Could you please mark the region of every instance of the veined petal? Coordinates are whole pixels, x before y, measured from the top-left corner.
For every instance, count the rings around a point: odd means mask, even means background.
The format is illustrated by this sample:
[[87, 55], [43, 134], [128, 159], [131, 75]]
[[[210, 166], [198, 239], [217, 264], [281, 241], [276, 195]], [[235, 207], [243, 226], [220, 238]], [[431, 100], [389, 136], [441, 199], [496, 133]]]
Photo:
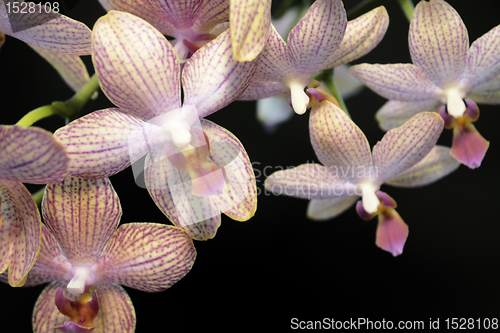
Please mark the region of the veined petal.
[[350, 72], [353, 76], [362, 82], [378, 94], [388, 99], [404, 101], [420, 101], [435, 98], [436, 93], [440, 92], [440, 89], [431, 83], [427, 78], [422, 70], [416, 66], [411, 64], [396, 64], [382, 65], [376, 64], [372, 65], [368, 64], [359, 64], [351, 67]]
[[253, 217], [257, 208], [257, 196], [256, 181], [253, 169], [248, 156], [241, 142], [230, 132], [224, 128], [204, 119], [201, 121], [203, 129], [210, 141], [210, 155], [214, 164], [224, 169], [223, 170], [228, 195], [222, 195], [214, 196], [213, 199], [222, 212], [231, 218], [238, 221], [245, 221]]
[[475, 87], [466, 97], [473, 100], [478, 103], [489, 104], [500, 104], [500, 75], [497, 75], [496, 77]]
[[307, 217], [314, 220], [321, 221], [333, 218], [341, 214], [355, 203], [360, 197], [356, 195], [348, 196], [332, 198], [318, 199], [312, 199], [309, 203], [307, 213]]
[[187, 274], [193, 265], [196, 256], [196, 252], [192, 240], [184, 230], [173, 226], [151, 223], [128, 223], [120, 226], [111, 237], [103, 253], [93, 268], [99, 281], [104, 282], [110, 282], [149, 292], [159, 292], [167, 289]]
[[312, 74], [320, 70], [328, 68], [330, 56], [336, 51], [343, 39], [347, 24], [347, 20], [346, 13], [341, 0], [316, 0], [305, 15], [290, 32], [288, 38], [288, 44], [290, 55], [295, 66], [296, 71], [302, 74]]
[[2, 125], [0, 128], [0, 150], [2, 153], [0, 156], [0, 179], [6, 179], [19, 181], [28, 183], [41, 184], [53, 183], [61, 181], [67, 175], [69, 160], [68, 156], [62, 144], [57, 140], [53, 136], [50, 132], [40, 128]]
[[329, 101], [323, 101], [311, 110], [309, 125], [312, 144], [318, 158], [325, 166], [339, 170], [339, 175], [342, 179], [351, 181], [355, 183], [360, 180], [357, 176], [359, 167], [365, 171], [364, 176], [368, 176], [368, 173], [372, 165], [372, 157], [369, 144], [364, 134], [354, 122], [339, 108]]
[[250, 84], [239, 98], [238, 100], [257, 100], [269, 97], [290, 93], [290, 89], [286, 86], [280, 82], [256, 82]]
[[1, 221], [0, 234], [0, 272], [4, 272], [8, 268], [8, 278], [10, 286], [16, 286], [24, 284], [24, 279], [34, 264], [38, 255], [40, 247], [41, 229], [41, 221], [35, 201], [31, 195], [21, 182], [2, 180], [0, 182], [0, 195], [1, 199], [0, 212]]
[[428, 111], [437, 111], [441, 103], [433, 99], [428, 99], [428, 100], [405, 102], [407, 101], [401, 101], [391, 100], [385, 103], [382, 107], [376, 114], [376, 118], [381, 128], [386, 131], [398, 127], [402, 125], [413, 116], [419, 112]]
[[329, 57], [329, 62], [323, 69], [335, 67], [350, 62], [359, 58], [366, 54], [376, 47], [385, 34], [389, 23], [389, 17], [384, 6], [380, 6], [357, 18], [348, 22], [342, 42], [339, 46]]
[[450, 155], [450, 148], [442, 146], [435, 146], [428, 154], [428, 155], [412, 167], [404, 171], [395, 177], [386, 181], [386, 184], [399, 187], [414, 187], [427, 185], [436, 181], [446, 176], [456, 170], [461, 164]]
[[122, 212], [118, 197], [111, 184], [107, 178], [103, 179], [89, 180], [73, 177], [67, 177], [63, 182], [47, 186], [42, 204], [42, 211], [45, 223], [60, 246], [67, 259], [73, 264], [88, 265], [95, 263], [112, 234], [116, 230]]
[[433, 148], [443, 129], [444, 123], [443, 119], [437, 113], [431, 112], [422, 112], [413, 117], [400, 127], [388, 131], [380, 141], [373, 147], [373, 163], [377, 170], [377, 179], [381, 184], [388, 180], [397, 176], [402, 172], [413, 166], [422, 160]]
[[102, 90], [113, 103], [128, 112], [144, 120], [148, 120], [169, 111], [180, 107], [180, 64], [174, 49], [164, 36], [148, 23], [134, 15], [117, 11], [111, 11], [106, 15], [100, 18], [94, 26], [92, 37], [92, 52], [94, 65]]
[[128, 294], [121, 286], [109, 283], [99, 283], [96, 288], [99, 301], [99, 311], [98, 316], [94, 319], [95, 329], [92, 333], [135, 333], [136, 319], [135, 310]]
[[156, 127], [118, 109], [107, 109], [93, 112], [72, 122], [56, 131], [54, 135], [65, 147], [70, 158], [69, 173], [75, 176], [86, 178], [104, 178], [115, 174], [129, 166], [147, 153], [148, 149], [158, 143], [160, 136], [150, 135]]
[[465, 68], [469, 44], [467, 30], [462, 20], [457, 12], [447, 3], [441, 0], [431, 0], [430, 2], [422, 1], [417, 4], [410, 24], [409, 39], [409, 43], [410, 53], [414, 64], [423, 70], [428, 79], [437, 86], [441, 86], [445, 83], [459, 79]]
[[310, 199], [317, 199], [343, 197], [355, 195], [355, 188], [339, 177], [337, 170], [333, 169], [317, 164], [304, 164], [294, 168], [275, 172], [265, 180], [265, 188], [276, 195], [285, 195], [299, 198]]
[[226, 30], [215, 39], [196, 52], [188, 61], [183, 68], [182, 83], [185, 95], [184, 104], [196, 106], [199, 116], [204, 117], [222, 108], [232, 102], [240, 96], [251, 82], [252, 76], [256, 69], [257, 62], [245, 62], [241, 63], [236, 60], [231, 50], [231, 39], [228, 31]]
[[[55, 332], [55, 327], [63, 324], [64, 321], [69, 320], [57, 308], [55, 304], [56, 289], [61, 288], [65, 289], [67, 282], [65, 281], [55, 281], [46, 286], [38, 298], [33, 311], [32, 326], [33, 324], [33, 332], [40, 333], [44, 333]], [[96, 333], [95, 329], [92, 333]]]
[[[194, 3], [198, 5], [195, 11], [194, 15], [195, 19], [193, 25], [193, 30], [202, 33], [207, 33], [211, 31], [219, 24], [229, 20], [230, 11], [229, 4], [227, 0], [206, 0], [202, 1], [198, 0], [195, 0]], [[185, 2], [184, 0], [179, 2]]]
[[[85, 84], [90, 79], [86, 68], [79, 55], [65, 54], [55, 51], [48, 50], [33, 46], [31, 46], [34, 50], [50, 63], [58, 72], [66, 83], [75, 91], [79, 91]], [[97, 93], [93, 95], [96, 96]]]
[[397, 212], [397, 211], [392, 208], [388, 208], [386, 212], [379, 214], [378, 221], [378, 225], [376, 233], [376, 245], [395, 256], [402, 254], [405, 243], [409, 232], [408, 227]]
[[271, 0], [230, 0], [230, 26], [232, 45], [232, 50], [237, 61], [252, 61], [260, 54], [266, 44], [270, 32], [271, 18]]

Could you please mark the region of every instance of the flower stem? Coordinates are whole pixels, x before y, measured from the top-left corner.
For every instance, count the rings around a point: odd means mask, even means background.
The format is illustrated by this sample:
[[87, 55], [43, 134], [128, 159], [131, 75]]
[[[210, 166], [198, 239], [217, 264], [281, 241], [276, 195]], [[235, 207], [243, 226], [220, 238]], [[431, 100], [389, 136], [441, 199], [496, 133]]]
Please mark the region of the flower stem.
[[398, 2], [401, 8], [409, 22], [410, 22], [413, 15], [414, 9], [415, 7], [412, 1], [413, 0], [398, 0]]
[[48, 117], [53, 115], [57, 113], [57, 109], [55, 107], [51, 105], [46, 105], [48, 106], [43, 106], [31, 111], [24, 116], [18, 121], [16, 125], [21, 126], [28, 127], [40, 120]]
[[349, 112], [341, 94], [340, 93], [334, 78], [333, 71], [334, 70], [326, 70], [324, 71], [318, 75], [317, 79], [322, 82], [323, 82], [325, 86], [329, 91], [334, 98], [338, 101], [340, 107], [346, 114], [350, 119], [351, 117]]

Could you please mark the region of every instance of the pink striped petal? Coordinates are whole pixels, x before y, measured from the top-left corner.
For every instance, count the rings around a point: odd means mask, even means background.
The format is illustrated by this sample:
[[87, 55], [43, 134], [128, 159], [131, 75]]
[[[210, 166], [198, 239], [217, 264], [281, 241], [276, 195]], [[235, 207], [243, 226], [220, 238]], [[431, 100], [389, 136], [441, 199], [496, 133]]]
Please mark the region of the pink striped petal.
[[350, 62], [359, 58], [366, 54], [376, 47], [385, 34], [389, 23], [389, 17], [385, 8], [386, 7], [380, 6], [357, 18], [348, 22], [342, 42], [336, 50], [329, 56], [329, 60], [324, 69], [335, 67]]
[[442, 91], [429, 81], [422, 70], [416, 66], [411, 64], [397, 64], [381, 65], [359, 64], [351, 67], [350, 72], [353, 76], [362, 82], [378, 94], [388, 99], [403, 101], [418, 101], [432, 99], [436, 99], [437, 94]]
[[401, 255], [409, 232], [408, 227], [397, 212], [397, 211], [392, 208], [388, 208], [386, 212], [379, 214], [378, 221], [378, 225], [376, 233], [376, 245], [395, 256]]
[[290, 32], [288, 38], [288, 44], [290, 55], [294, 62], [296, 71], [301, 74], [312, 74], [323, 69], [329, 68], [330, 57], [338, 48], [343, 39], [347, 24], [347, 20], [346, 13], [341, 0], [316, 0], [305, 15]]
[[69, 160], [68, 155], [60, 142], [53, 137], [52, 133], [40, 128], [2, 125], [0, 128], [0, 150], [2, 153], [0, 156], [0, 179], [4, 179], [15, 180], [27, 183], [42, 184], [53, 183], [61, 181], [67, 175]]
[[369, 144], [364, 134], [359, 128], [342, 110], [332, 103], [328, 101], [324, 101], [311, 110], [309, 125], [312, 144], [318, 158], [324, 165], [330, 168], [335, 168], [344, 175], [343, 179], [357, 182], [357, 172], [353, 174], [350, 172], [355, 168], [363, 168], [365, 171], [370, 169], [372, 165], [372, 157]]
[[270, 97], [275, 96], [286, 94], [290, 97], [290, 88], [289, 88], [280, 82], [256, 82], [250, 84], [239, 98], [239, 100], [257, 100]]
[[65, 147], [70, 158], [69, 173], [75, 176], [86, 178], [104, 178], [118, 173], [146, 154], [149, 146], [153, 146], [157, 143], [155, 139], [161, 140], [160, 136], [147, 135], [154, 130], [154, 126], [118, 109], [108, 109], [93, 112], [72, 122], [56, 131], [54, 135]]
[[449, 82], [459, 79], [465, 68], [469, 44], [467, 30], [462, 20], [459, 15], [449, 4], [442, 0], [431, 0], [430, 2], [422, 1], [417, 4], [410, 24], [409, 39], [409, 46], [412, 59], [414, 64], [423, 70], [428, 79], [437, 86], [441, 86]]
[[[201, 33], [214, 33], [213, 29], [219, 24], [229, 20], [230, 10], [229, 5], [227, 0], [194, 0], [193, 3], [197, 6], [194, 12], [194, 18], [192, 28], [192, 30]], [[179, 2], [185, 2], [184, 0]]]
[[122, 211], [117, 195], [108, 179], [87, 180], [79, 178], [67, 177], [62, 183], [47, 185], [42, 206], [42, 211], [45, 223], [60, 246], [66, 257], [72, 265], [92, 265], [98, 258], [112, 234], [117, 228]]
[[[46, 286], [38, 298], [33, 311], [33, 317], [32, 321], [33, 325], [33, 331], [39, 333], [51, 333], [56, 332], [55, 327], [63, 324], [68, 318], [63, 315], [57, 308], [55, 304], [56, 289], [61, 288], [65, 289], [67, 282], [63, 281], [55, 281]], [[65, 296], [70, 297], [67, 293]], [[92, 333], [96, 333], [95, 329]]]
[[154, 28], [148, 23], [139, 18], [127, 13], [115, 11], [111, 11], [97, 21], [94, 27], [92, 37], [92, 52], [94, 64], [102, 90], [113, 103], [128, 112], [144, 120], [148, 120], [169, 111], [180, 107], [180, 64], [174, 49], [168, 41]]
[[500, 104], [500, 75], [497, 76], [475, 87], [466, 97], [473, 100], [478, 103], [489, 104]]
[[237, 61], [252, 61], [259, 55], [265, 46], [269, 36], [271, 21], [271, 0], [230, 0], [230, 28], [232, 44], [232, 50]]
[[159, 292], [167, 289], [187, 274], [193, 265], [196, 256], [196, 252], [192, 240], [184, 230], [173, 226], [150, 223], [128, 223], [121, 226], [111, 237], [102, 255], [93, 268], [99, 281], [104, 282], [110, 282], [149, 292]]
[[404, 171], [395, 177], [386, 181], [386, 184], [401, 187], [414, 187], [428, 185], [446, 176], [456, 170], [461, 164], [450, 155], [450, 148], [442, 146], [435, 146], [427, 155], [426, 157], [412, 167]]
[[465, 125], [462, 130], [458, 126], [454, 127], [454, 133], [453, 142], [450, 154], [461, 163], [472, 169], [480, 166], [483, 159], [489, 146], [489, 142], [477, 131], [472, 123], [470, 123]]
[[334, 198], [318, 199], [313, 199], [309, 202], [307, 213], [307, 217], [314, 220], [321, 221], [329, 219], [336, 217], [352, 206], [360, 197], [355, 195], [353, 196], [346, 196]]
[[28, 273], [34, 264], [39, 252], [41, 232], [41, 221], [36, 204], [31, 195], [21, 182], [1, 180], [0, 185], [1, 210], [0, 213], [1, 220], [0, 231], [0, 272], [4, 272], [8, 268], [8, 279], [11, 286], [23, 285], [26, 277]]
[[428, 100], [405, 102], [407, 101], [401, 101], [391, 100], [385, 103], [377, 113], [376, 118], [381, 128], [386, 131], [398, 127], [402, 125], [413, 116], [419, 112], [428, 111], [437, 111], [441, 103], [433, 99], [428, 99]]
[[92, 333], [135, 333], [136, 319], [135, 310], [128, 294], [121, 286], [109, 283], [99, 283], [96, 288], [99, 301], [99, 312], [94, 321], [96, 328]]
[[413, 166], [422, 160], [433, 148], [443, 129], [444, 123], [443, 119], [437, 113], [431, 112], [422, 112], [413, 117], [400, 127], [388, 131], [380, 141], [373, 147], [373, 161], [374, 165], [377, 169], [377, 179], [381, 184]]
[[184, 101], [184, 105], [194, 105], [196, 108], [200, 117], [204, 117], [222, 108], [232, 102], [240, 96], [250, 83], [252, 76], [256, 69], [257, 62], [239, 62], [235, 59], [231, 49], [231, 39], [229, 31], [225, 31], [212, 41], [196, 52], [188, 61], [183, 68], [182, 81], [185, 96]]

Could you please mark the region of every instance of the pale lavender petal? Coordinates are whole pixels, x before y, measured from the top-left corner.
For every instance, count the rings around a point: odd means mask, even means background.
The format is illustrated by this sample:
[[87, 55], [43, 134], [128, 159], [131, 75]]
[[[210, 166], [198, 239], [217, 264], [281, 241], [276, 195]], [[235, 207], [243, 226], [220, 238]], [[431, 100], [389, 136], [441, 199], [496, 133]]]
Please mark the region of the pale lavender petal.
[[26, 276], [34, 264], [39, 252], [41, 232], [41, 221], [35, 201], [31, 195], [22, 183], [14, 181], [0, 180], [0, 187], [1, 208], [0, 213], [0, 272], [4, 272], [8, 267], [9, 273], [8, 279], [11, 286], [23, 285]]
[[484, 157], [489, 146], [489, 142], [477, 131], [472, 123], [468, 123], [462, 130], [458, 126], [454, 128], [454, 133], [453, 142], [450, 154], [460, 162], [472, 169], [479, 167]]
[[121, 286], [105, 282], [97, 284], [96, 288], [99, 301], [99, 312], [94, 321], [96, 328], [92, 333], [135, 333], [136, 319], [135, 310], [128, 294]]
[[440, 107], [441, 103], [433, 99], [429, 99], [427, 100], [406, 102], [402, 101], [391, 100], [385, 103], [382, 107], [376, 114], [376, 118], [381, 128], [386, 131], [398, 127], [402, 125], [413, 116], [419, 112], [428, 111], [435, 111]]
[[[56, 289], [61, 288], [65, 289], [67, 282], [63, 281], [55, 281], [46, 286], [38, 298], [33, 311], [32, 323], [34, 332], [47, 333], [56, 332], [55, 327], [63, 324], [68, 318], [63, 315], [57, 308], [55, 304]], [[93, 333], [97, 333], [94, 329]]]
[[42, 184], [53, 183], [61, 181], [67, 175], [69, 160], [68, 156], [62, 144], [53, 137], [52, 133], [40, 128], [2, 125], [0, 128], [0, 150], [2, 153], [0, 156], [0, 179], [16, 180], [27, 183]]
[[351, 67], [350, 72], [353, 76], [362, 82], [378, 94], [388, 99], [404, 101], [418, 101], [436, 98], [436, 94], [442, 91], [429, 81], [422, 70], [416, 66], [411, 64], [397, 64], [381, 65], [359, 64]]
[[366, 54], [376, 47], [385, 34], [389, 23], [389, 17], [385, 8], [382, 6], [376, 8], [365, 14], [355, 19], [348, 22], [342, 42], [336, 50], [329, 56], [329, 60], [324, 68], [332, 68], [350, 62], [359, 58]]
[[409, 232], [408, 227], [397, 212], [396, 210], [389, 208], [385, 213], [379, 214], [377, 231], [376, 232], [376, 245], [395, 256], [401, 255]]
[[337, 169], [340, 177], [345, 180], [349, 180], [355, 183], [359, 180], [357, 176], [359, 169], [363, 169], [366, 175], [367, 170], [371, 169], [372, 163], [372, 157], [369, 144], [364, 134], [359, 128], [342, 110], [332, 103], [328, 101], [324, 101], [312, 108], [310, 118], [309, 127], [312, 144], [318, 158], [325, 166]]
[[73, 264], [88, 265], [95, 263], [112, 234], [117, 228], [122, 212], [119, 200], [117, 195], [108, 179], [87, 180], [68, 176], [62, 183], [47, 185], [42, 204], [42, 211], [45, 223], [60, 246], [67, 259]]
[[230, 29], [231, 33], [232, 47], [235, 57], [239, 61], [252, 61], [259, 55], [265, 46], [270, 32], [271, 18], [271, 0], [230, 0]]
[[111, 11], [106, 15], [100, 18], [95, 24], [92, 35], [92, 52], [94, 65], [102, 90], [113, 103], [128, 112], [144, 120], [148, 120], [181, 106], [180, 75], [180, 66], [178, 58], [171, 44], [154, 28], [148, 23], [137, 17], [127, 13], [115, 11]]
[[412, 167], [404, 171], [395, 177], [386, 181], [386, 184], [399, 187], [416, 187], [430, 184], [446, 176], [456, 170], [461, 165], [458, 161], [450, 155], [450, 148], [442, 146], [435, 146], [426, 157]]
[[99, 2], [106, 11], [109, 11], [113, 9], [110, 3], [111, 0], [98, 0]]
[[291, 31], [288, 36], [288, 44], [290, 55], [295, 66], [296, 71], [301, 74], [312, 74], [323, 69], [329, 68], [330, 57], [337, 49], [343, 39], [347, 24], [347, 19], [345, 10], [341, 0], [316, 0], [306, 14]]
[[462, 20], [457, 12], [447, 3], [441, 0], [431, 0], [430, 2], [420, 1], [417, 5], [410, 23], [409, 40], [410, 53], [414, 64], [423, 70], [429, 80], [437, 86], [441, 86], [449, 82], [459, 79], [465, 68], [469, 44], [467, 30]]
[[307, 217], [314, 220], [321, 221], [329, 219], [336, 217], [342, 213], [354, 204], [359, 197], [355, 195], [353, 196], [348, 196], [332, 198], [320, 199], [312, 199], [309, 203], [307, 213]]
[[[194, 19], [192, 25], [192, 30], [201, 33], [213, 33], [213, 29], [219, 24], [229, 20], [229, 10], [230, 12], [229, 4], [227, 0], [206, 0], [202, 1], [198, 0], [194, 0], [193, 3], [197, 6], [195, 10]], [[181, 3], [187, 1], [178, 1]]]
[[253, 74], [257, 66], [257, 62], [239, 62], [235, 59], [231, 49], [231, 39], [229, 31], [225, 31], [212, 41], [200, 49], [188, 60], [183, 69], [182, 80], [182, 84], [184, 91], [184, 105], [195, 105], [199, 116], [204, 117], [222, 108], [232, 102], [240, 96], [249, 85]]
[[192, 240], [184, 230], [173, 226], [151, 223], [128, 223], [121, 226], [111, 237], [102, 255], [93, 267], [97, 280], [103, 282], [110, 282], [149, 292], [159, 292], [167, 289], [187, 274], [193, 265], [196, 256], [196, 252]]
[[475, 87], [466, 97], [471, 99], [478, 103], [489, 104], [500, 104], [500, 75], [497, 76], [484, 83], [481, 84]]
[[237, 100], [256, 100], [270, 97], [274, 96], [285, 95], [290, 96], [290, 89], [286, 86], [280, 82], [256, 82], [250, 84], [243, 93]]
[[65, 147], [70, 158], [69, 165], [69, 174], [85, 178], [105, 178], [122, 171], [148, 152], [148, 148], [158, 143], [156, 139], [162, 139], [158, 136], [149, 135], [154, 126], [118, 109], [107, 109], [93, 112], [72, 122], [56, 131], [54, 135]]
[[388, 131], [380, 141], [373, 147], [373, 163], [377, 170], [377, 179], [381, 184], [413, 166], [422, 160], [433, 148], [443, 129], [444, 122], [439, 114], [432, 112], [422, 112], [413, 117], [400, 127]]

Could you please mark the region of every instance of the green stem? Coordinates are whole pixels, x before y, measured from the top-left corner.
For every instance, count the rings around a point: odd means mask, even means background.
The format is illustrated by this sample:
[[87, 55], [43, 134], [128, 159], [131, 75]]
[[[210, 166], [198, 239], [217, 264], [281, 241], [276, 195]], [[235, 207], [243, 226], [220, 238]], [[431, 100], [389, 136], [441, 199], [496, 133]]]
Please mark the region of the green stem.
[[45, 187], [44, 185], [41, 189], [34, 193], [32, 193], [32, 196], [35, 201], [35, 202], [40, 209], [41, 203], [45, 189]]
[[351, 118], [350, 113], [349, 113], [346, 105], [341, 94], [340, 93], [335, 81], [333, 73], [333, 70], [326, 70], [322, 72], [316, 77], [317, 80], [322, 82], [328, 90], [332, 96], [336, 99], [339, 104], [340, 108], [344, 111], [349, 118]]
[[40, 120], [58, 113], [58, 109], [51, 105], [47, 105], [49, 106], [43, 106], [31, 111], [24, 116], [18, 121], [16, 125], [21, 126], [28, 127]]
[[352, 20], [366, 13], [370, 10], [381, 4], [384, 0], [364, 0], [364, 1], [360, 3], [353, 8], [347, 12], [347, 16], [348, 20]]
[[415, 7], [412, 1], [413, 0], [398, 0], [398, 2], [401, 8], [409, 22], [410, 22], [413, 15], [414, 9]]

